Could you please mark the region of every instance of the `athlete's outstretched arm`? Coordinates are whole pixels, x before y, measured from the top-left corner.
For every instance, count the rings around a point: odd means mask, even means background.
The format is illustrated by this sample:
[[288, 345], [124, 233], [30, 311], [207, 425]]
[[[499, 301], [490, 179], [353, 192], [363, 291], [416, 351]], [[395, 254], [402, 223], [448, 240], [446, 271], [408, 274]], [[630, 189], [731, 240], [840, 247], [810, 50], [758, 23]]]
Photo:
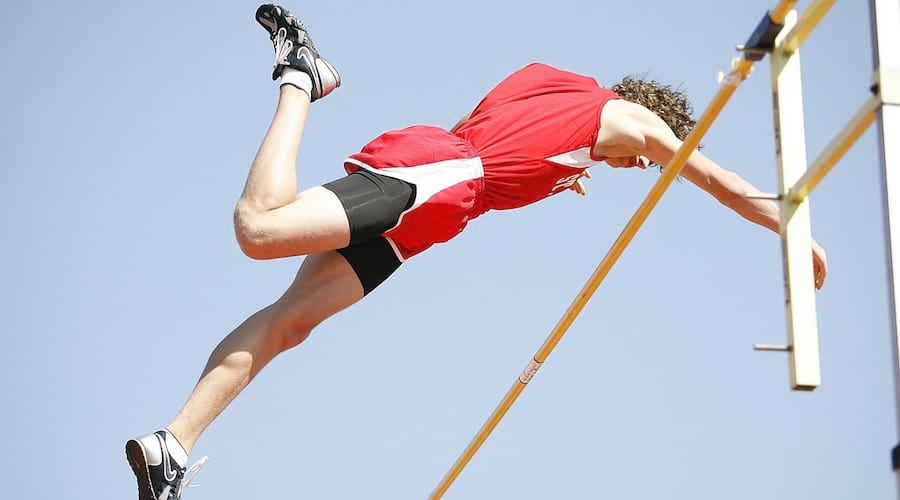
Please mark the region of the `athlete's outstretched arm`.
[[[682, 176], [746, 219], [778, 233], [780, 228], [779, 206], [770, 200], [746, 198], [745, 194], [760, 191], [739, 175], [720, 166], [698, 151], [693, 151], [682, 170]], [[614, 134], [623, 151], [637, 155], [644, 155], [654, 162], [664, 166], [669, 163], [682, 143], [662, 119], [644, 107], [624, 101], [614, 101], [613, 109], [603, 110], [616, 118], [608, 123], [604, 120], [601, 125], [601, 133]], [[814, 275], [816, 288], [822, 288], [827, 272], [826, 252], [813, 240], [811, 244], [814, 258]], [[608, 125], [607, 131], [602, 129]]]
[[[723, 168], [698, 151], [693, 151], [682, 171], [683, 177], [713, 196], [720, 202], [746, 219], [779, 233], [780, 229], [779, 206], [771, 200], [748, 198], [745, 194], [759, 192], [757, 188], [736, 173]], [[657, 118], [662, 126], [657, 125], [647, 137], [648, 144], [647, 155], [650, 159], [665, 166], [672, 158], [682, 143], [661, 120]], [[813, 239], [812, 244], [815, 286], [818, 290], [823, 286], [827, 273], [827, 264], [825, 252]]]

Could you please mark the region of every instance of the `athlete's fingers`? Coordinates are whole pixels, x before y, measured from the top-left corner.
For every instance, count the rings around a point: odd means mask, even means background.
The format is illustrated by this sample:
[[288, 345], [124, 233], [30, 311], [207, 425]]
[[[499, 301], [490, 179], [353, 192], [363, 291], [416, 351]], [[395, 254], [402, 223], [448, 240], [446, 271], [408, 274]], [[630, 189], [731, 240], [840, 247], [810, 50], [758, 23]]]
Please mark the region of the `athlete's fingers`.
[[570, 188], [578, 194], [582, 196], [586, 194], [586, 190], [583, 184], [580, 180], [577, 180]]
[[584, 178], [591, 178], [591, 176], [590, 172], [586, 169], [585, 169], [582, 174]]
[[814, 264], [814, 273], [815, 285], [816, 289], [820, 289], [823, 287], [827, 273], [826, 267], [822, 264], [818, 262]]
[[813, 243], [813, 254], [814, 276], [815, 288], [820, 289], [823, 287], [828, 271], [827, 259], [826, 258], [825, 251], [814, 242]]

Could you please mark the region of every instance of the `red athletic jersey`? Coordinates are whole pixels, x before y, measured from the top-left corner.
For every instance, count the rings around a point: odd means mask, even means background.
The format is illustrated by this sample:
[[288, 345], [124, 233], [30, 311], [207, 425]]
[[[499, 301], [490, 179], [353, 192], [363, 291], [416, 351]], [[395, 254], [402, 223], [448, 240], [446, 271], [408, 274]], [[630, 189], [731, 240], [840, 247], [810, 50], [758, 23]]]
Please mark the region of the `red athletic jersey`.
[[524, 206], [565, 190], [573, 184], [585, 169], [605, 159], [593, 157], [591, 150], [596, 140], [602, 109], [609, 100], [620, 98], [614, 92], [602, 87], [592, 78], [561, 70], [543, 64], [535, 63], [514, 72], [491, 90], [475, 109], [472, 116], [453, 133], [473, 144], [484, 166], [485, 201], [488, 209], [509, 209]]
[[510, 209], [526, 205], [566, 190], [579, 178], [585, 169], [604, 159], [592, 157], [591, 150], [596, 140], [602, 108], [609, 100], [619, 98], [616, 94], [598, 85], [594, 79], [539, 64], [531, 64], [505, 78], [479, 103], [470, 118], [453, 133], [434, 127], [420, 125], [387, 132], [374, 139], [359, 152], [350, 156], [344, 163], [348, 174], [363, 168], [415, 184], [416, 190], [413, 205], [403, 213], [396, 226], [383, 233], [402, 261], [437, 243], [447, 241], [461, 232], [468, 222], [490, 209]]

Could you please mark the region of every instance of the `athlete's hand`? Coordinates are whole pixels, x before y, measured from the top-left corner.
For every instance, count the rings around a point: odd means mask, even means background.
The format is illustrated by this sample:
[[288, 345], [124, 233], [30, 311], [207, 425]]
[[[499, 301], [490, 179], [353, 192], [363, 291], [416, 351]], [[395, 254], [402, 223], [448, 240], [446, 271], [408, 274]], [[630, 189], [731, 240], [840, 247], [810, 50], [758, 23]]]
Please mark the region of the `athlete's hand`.
[[825, 252], [814, 240], [812, 243], [815, 288], [817, 289], [821, 289], [825, 281], [827, 273], [827, 265]]
[[[586, 189], [580, 178], [573, 183], [569, 188], [578, 194], [584, 196], [586, 193]], [[587, 169], [582, 171], [581, 177], [586, 178], [590, 178], [591, 176]]]
[[613, 168], [628, 168], [637, 167], [645, 170], [650, 165], [650, 160], [645, 156], [637, 155], [637, 156], [610, 158], [605, 160], [608, 165]]

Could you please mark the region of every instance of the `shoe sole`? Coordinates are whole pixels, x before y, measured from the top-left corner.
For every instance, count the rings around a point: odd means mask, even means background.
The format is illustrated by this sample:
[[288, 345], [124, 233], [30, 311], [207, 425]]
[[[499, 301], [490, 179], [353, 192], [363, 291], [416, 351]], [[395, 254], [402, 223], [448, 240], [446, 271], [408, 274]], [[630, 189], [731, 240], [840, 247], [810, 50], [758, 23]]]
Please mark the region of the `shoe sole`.
[[127, 459], [130, 466], [137, 479], [138, 486], [139, 500], [158, 500], [153, 497], [148, 468], [142, 446], [135, 440], [129, 440], [126, 444], [125, 450]]

